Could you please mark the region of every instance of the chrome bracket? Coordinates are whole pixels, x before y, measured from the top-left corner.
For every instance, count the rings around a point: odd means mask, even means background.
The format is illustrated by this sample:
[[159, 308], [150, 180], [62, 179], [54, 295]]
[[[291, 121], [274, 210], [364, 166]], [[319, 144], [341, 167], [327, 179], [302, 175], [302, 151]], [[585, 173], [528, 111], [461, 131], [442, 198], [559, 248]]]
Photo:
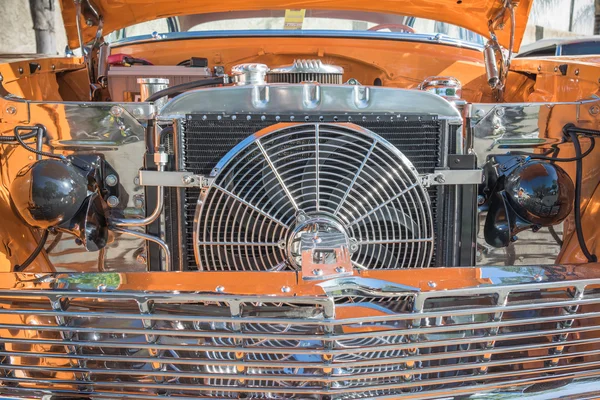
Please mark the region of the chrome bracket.
[[350, 252], [346, 237], [343, 233], [337, 232], [321, 232], [313, 235], [304, 235], [301, 239], [301, 244], [302, 276], [303, 280], [321, 280], [354, 275], [350, 257]]
[[214, 178], [194, 174], [190, 172], [182, 171], [160, 171], [140, 170], [138, 176], [140, 186], [151, 186], [158, 187], [156, 186], [169, 187], [207, 187], [211, 185], [214, 180]]
[[452, 185], [481, 184], [483, 180], [483, 174], [481, 169], [465, 170], [451, 170], [437, 170], [430, 174], [419, 175], [421, 186], [427, 187], [441, 185]]

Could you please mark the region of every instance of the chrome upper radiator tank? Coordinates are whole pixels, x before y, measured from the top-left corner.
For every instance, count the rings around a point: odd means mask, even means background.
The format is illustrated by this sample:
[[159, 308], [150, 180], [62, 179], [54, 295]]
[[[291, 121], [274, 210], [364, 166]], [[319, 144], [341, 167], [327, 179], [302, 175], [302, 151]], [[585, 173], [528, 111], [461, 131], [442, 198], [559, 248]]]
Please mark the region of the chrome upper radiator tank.
[[[448, 159], [462, 153], [462, 120], [457, 110], [439, 97], [424, 92], [361, 87], [304, 85], [251, 86], [202, 90], [180, 96], [162, 111], [164, 119], [174, 118], [177, 132], [174, 153], [178, 169], [213, 178], [210, 187], [178, 189], [171, 191], [172, 205], [167, 211], [179, 227], [172, 229], [185, 234], [172, 236], [171, 248], [183, 249], [175, 263], [181, 269], [197, 269], [212, 271], [246, 271], [293, 270], [298, 268], [299, 247], [292, 251], [294, 237], [301, 242], [297, 231], [311, 221], [324, 219], [325, 228], [337, 231], [353, 267], [372, 269], [391, 269], [472, 264], [474, 250], [471, 246], [459, 247], [462, 226], [456, 222], [463, 215], [464, 225], [474, 224], [475, 194], [472, 186], [467, 185], [470, 194], [460, 198], [457, 186], [429, 185], [424, 178], [449, 167]], [[474, 241], [470, 230], [463, 239], [465, 243]], [[464, 205], [468, 215], [459, 214]]]

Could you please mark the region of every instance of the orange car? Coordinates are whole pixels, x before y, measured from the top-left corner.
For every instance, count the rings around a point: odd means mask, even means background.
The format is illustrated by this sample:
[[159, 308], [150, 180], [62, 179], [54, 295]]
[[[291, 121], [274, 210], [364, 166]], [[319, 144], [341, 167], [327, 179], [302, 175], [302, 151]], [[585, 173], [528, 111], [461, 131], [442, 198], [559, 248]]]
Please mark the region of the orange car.
[[596, 256], [600, 251], [600, 166], [595, 140], [600, 135], [599, 60], [595, 56], [517, 57], [532, 0], [508, 2], [485, 0], [276, 1], [60, 0], [70, 49], [79, 56], [2, 60], [0, 76], [0, 397], [9, 398], [399, 399], [591, 398], [600, 396], [600, 268]]

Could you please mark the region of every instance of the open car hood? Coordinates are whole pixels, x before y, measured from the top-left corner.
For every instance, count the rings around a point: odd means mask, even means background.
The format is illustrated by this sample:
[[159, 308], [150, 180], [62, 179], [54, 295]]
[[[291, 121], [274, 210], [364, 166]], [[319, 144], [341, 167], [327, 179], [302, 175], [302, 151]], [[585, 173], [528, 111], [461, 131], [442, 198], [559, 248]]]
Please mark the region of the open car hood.
[[[87, 43], [96, 36], [98, 18], [103, 20], [103, 35], [137, 23], [165, 17], [195, 14], [234, 11], [298, 9], [345, 10], [386, 13], [425, 18], [453, 24], [467, 29], [489, 38], [488, 24], [500, 11], [504, 2], [500, 0], [320, 0], [231, 0], [224, 1], [202, 0], [81, 0], [82, 4], [82, 13], [80, 24], [82, 28], [83, 40]], [[71, 48], [79, 47], [76, 19], [76, 9], [74, 0], [60, 0], [64, 23]], [[515, 34], [514, 51], [518, 50], [524, 33], [529, 13], [533, 0], [520, 0], [515, 10], [516, 29]], [[509, 13], [505, 13], [504, 21], [498, 21], [503, 30], [495, 29], [499, 43], [505, 47], [510, 45], [510, 26]]]

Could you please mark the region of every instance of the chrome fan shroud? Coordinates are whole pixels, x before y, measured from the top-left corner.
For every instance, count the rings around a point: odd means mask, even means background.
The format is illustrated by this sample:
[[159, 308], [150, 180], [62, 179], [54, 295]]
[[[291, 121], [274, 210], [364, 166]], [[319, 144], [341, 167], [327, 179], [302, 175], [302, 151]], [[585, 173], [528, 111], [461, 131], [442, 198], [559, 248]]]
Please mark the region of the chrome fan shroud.
[[420, 268], [430, 266], [434, 248], [433, 219], [429, 197], [413, 165], [398, 149], [377, 134], [351, 123], [279, 123], [256, 133], [235, 146], [212, 170], [213, 181], [200, 195], [194, 221], [195, 258], [200, 269], [211, 271], [262, 271], [299, 269], [300, 259], [294, 246], [312, 223], [339, 240], [346, 240], [350, 249], [350, 262], [355, 268], [379, 269]]

